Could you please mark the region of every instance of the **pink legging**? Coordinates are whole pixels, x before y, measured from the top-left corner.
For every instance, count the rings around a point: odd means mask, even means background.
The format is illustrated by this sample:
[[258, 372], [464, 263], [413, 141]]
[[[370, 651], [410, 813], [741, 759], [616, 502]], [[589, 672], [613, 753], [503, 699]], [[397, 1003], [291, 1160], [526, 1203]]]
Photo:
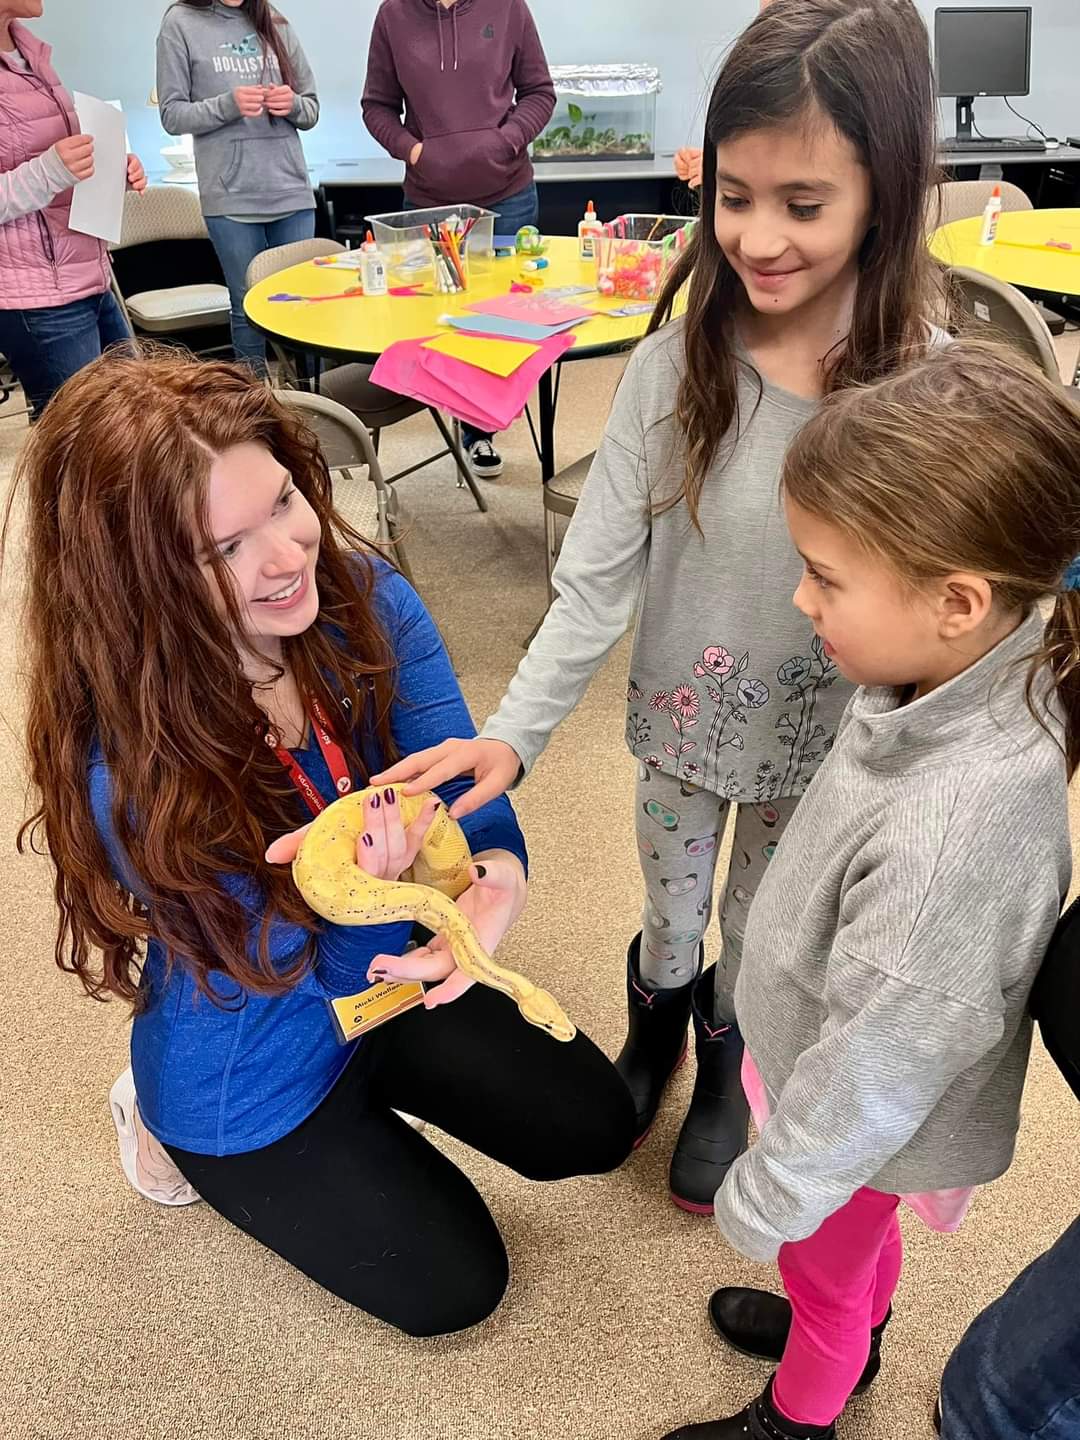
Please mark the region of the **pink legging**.
[[863, 1188], [804, 1241], [785, 1244], [779, 1252], [779, 1270], [794, 1313], [791, 1332], [774, 1380], [773, 1399], [780, 1411], [792, 1421], [814, 1425], [830, 1425], [843, 1409], [867, 1362], [871, 1328], [884, 1320], [899, 1278], [902, 1262], [902, 1242], [896, 1214], [899, 1196]]

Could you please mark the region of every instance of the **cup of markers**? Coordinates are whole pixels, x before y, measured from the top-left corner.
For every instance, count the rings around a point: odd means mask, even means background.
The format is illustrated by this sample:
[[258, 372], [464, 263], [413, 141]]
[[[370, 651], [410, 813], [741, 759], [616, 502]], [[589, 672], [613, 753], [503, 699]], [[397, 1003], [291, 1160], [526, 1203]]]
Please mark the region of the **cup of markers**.
[[429, 229], [433, 249], [436, 291], [441, 294], [452, 294], [464, 292], [468, 287], [469, 266], [467, 242], [470, 231], [476, 223], [473, 219], [463, 221], [453, 219], [430, 225]]

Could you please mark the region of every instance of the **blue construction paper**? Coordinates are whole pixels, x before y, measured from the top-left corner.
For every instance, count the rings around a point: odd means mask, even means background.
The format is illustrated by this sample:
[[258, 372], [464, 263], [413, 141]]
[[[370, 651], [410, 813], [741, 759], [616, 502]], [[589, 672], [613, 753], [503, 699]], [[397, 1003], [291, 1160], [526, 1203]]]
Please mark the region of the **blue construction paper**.
[[448, 324], [454, 329], [473, 333], [534, 342], [541, 342], [584, 322], [576, 319], [553, 326], [543, 326], [496, 316], [471, 314], [447, 317]]

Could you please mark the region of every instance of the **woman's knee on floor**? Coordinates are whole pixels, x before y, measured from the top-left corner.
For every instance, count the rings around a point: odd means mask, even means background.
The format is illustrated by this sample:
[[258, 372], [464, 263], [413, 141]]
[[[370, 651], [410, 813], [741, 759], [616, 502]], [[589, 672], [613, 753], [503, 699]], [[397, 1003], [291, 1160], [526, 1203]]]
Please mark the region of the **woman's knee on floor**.
[[600, 1073], [590, 1076], [590, 1084], [584, 1085], [577, 1099], [564, 1104], [552, 1116], [542, 1132], [523, 1135], [522, 1156], [514, 1168], [527, 1179], [538, 1181], [556, 1181], [580, 1175], [603, 1174], [619, 1168], [632, 1152], [637, 1130], [635, 1106], [623, 1080], [604, 1057]]
[[415, 1277], [395, 1288], [376, 1306], [368, 1293], [349, 1298], [357, 1307], [377, 1316], [412, 1338], [423, 1339], [452, 1334], [472, 1328], [489, 1318], [499, 1306], [508, 1284], [509, 1264], [505, 1248], [497, 1232], [485, 1243], [461, 1245], [451, 1237], [445, 1241], [445, 1248], [432, 1263], [416, 1267]]

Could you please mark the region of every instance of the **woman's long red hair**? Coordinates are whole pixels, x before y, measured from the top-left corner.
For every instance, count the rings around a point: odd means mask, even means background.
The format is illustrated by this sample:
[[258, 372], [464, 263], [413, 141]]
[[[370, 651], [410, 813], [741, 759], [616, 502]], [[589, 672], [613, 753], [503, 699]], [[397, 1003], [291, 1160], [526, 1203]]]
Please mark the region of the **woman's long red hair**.
[[[286, 868], [268, 866], [263, 857], [268, 842], [309, 818], [272, 750], [234, 639], [242, 625], [223, 560], [212, 561], [228, 614], [220, 615], [196, 554], [207, 544], [206, 489], [213, 456], [244, 441], [266, 445], [316, 511], [323, 527], [316, 577], [320, 599], [319, 623], [284, 644], [284, 659], [302, 689], [315, 693], [337, 725], [355, 777], [394, 753], [389, 723], [394, 683], [393, 653], [373, 605], [374, 570], [362, 541], [333, 509], [331, 479], [314, 436], [300, 418], [243, 367], [197, 361], [173, 351], [148, 357], [105, 356], [68, 382], [48, 406], [18, 466], [5, 529], [6, 544], [14, 500], [24, 491], [28, 574], [24, 626], [30, 774], [39, 803], [18, 837], [52, 856], [60, 918], [55, 957], [94, 997], [137, 1000], [143, 946], [151, 936], [191, 969], [200, 990], [215, 996], [214, 972], [256, 992], [278, 993], [295, 984], [310, 963], [312, 939], [283, 965], [269, 960], [268, 936], [273, 917], [317, 928]], [[96, 747], [112, 773], [114, 823], [137, 895], [116, 877], [92, 814], [87, 771]], [[223, 872], [249, 881], [255, 915], [221, 886]]]

